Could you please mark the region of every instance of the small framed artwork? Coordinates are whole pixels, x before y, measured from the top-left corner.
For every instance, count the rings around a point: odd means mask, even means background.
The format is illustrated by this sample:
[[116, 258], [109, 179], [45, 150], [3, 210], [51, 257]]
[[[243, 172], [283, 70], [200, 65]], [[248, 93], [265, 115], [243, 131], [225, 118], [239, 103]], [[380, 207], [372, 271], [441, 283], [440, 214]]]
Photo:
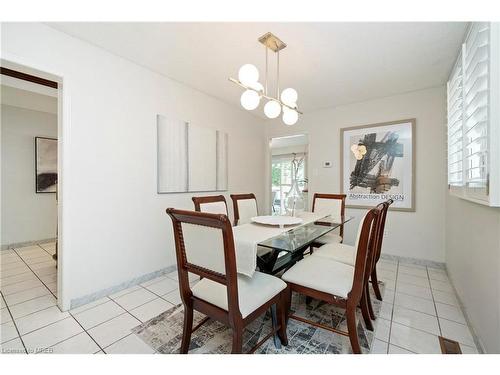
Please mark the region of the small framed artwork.
[[35, 137], [35, 181], [36, 193], [55, 193], [57, 186], [57, 139], [42, 137]]
[[370, 208], [381, 202], [391, 198], [394, 202], [390, 209], [404, 211], [415, 211], [415, 119], [409, 119], [347, 128], [341, 129], [341, 190], [346, 196], [346, 206], [353, 208]]

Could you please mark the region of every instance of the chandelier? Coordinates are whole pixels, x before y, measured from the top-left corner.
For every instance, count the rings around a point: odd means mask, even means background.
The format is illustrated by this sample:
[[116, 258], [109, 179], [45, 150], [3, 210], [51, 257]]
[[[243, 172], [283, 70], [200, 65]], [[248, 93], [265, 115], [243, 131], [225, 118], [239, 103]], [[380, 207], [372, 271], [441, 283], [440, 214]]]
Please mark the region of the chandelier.
[[[265, 46], [265, 80], [263, 86], [259, 81], [259, 71], [253, 64], [246, 64], [240, 67], [238, 74], [238, 79], [229, 78], [230, 81], [245, 89], [241, 96], [240, 100], [241, 106], [247, 110], [254, 110], [259, 106], [261, 99], [265, 99], [264, 111], [265, 115], [271, 119], [277, 118], [281, 113], [283, 122], [287, 125], [293, 125], [297, 122], [299, 114], [303, 114], [298, 110], [297, 103], [298, 95], [296, 90], [292, 88], [285, 88], [280, 95], [279, 60], [279, 52], [286, 47], [286, 44], [273, 34], [268, 32], [257, 40]], [[276, 81], [276, 89], [275, 96], [269, 93], [268, 88], [268, 51], [270, 50], [276, 53], [277, 62]]]

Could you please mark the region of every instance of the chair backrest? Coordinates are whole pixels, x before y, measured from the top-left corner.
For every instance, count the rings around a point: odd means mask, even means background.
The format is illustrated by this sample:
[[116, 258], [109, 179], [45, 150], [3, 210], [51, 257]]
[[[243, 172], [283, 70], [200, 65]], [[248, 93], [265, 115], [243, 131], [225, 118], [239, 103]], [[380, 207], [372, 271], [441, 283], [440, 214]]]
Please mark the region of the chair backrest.
[[258, 215], [257, 202], [255, 195], [252, 193], [248, 194], [234, 194], [230, 195], [233, 202], [234, 215], [235, 219], [235, 226], [251, 222], [251, 218]]
[[227, 204], [224, 195], [218, 195], [215, 196], [192, 197], [193, 203], [194, 201], [195, 211], [216, 214], [224, 214], [228, 216]]
[[373, 252], [375, 248], [377, 236], [378, 224], [381, 212], [381, 208], [373, 208], [367, 212], [360, 224], [358, 234], [354, 275], [353, 284], [349, 297], [358, 302], [363, 292], [365, 283], [371, 272], [371, 259], [373, 259]]
[[[326, 215], [330, 215], [336, 221], [340, 223], [344, 222], [345, 208], [345, 204], [346, 194], [333, 194], [315, 193], [313, 197], [313, 201], [312, 212]], [[340, 236], [343, 237], [344, 227], [342, 224], [340, 227]]]
[[228, 312], [231, 314], [235, 312], [241, 316], [238, 301], [238, 293], [236, 260], [232, 227], [227, 215], [206, 213], [168, 208], [165, 212], [171, 217], [173, 225], [179, 282], [181, 297], [184, 303], [189, 305], [192, 294], [189, 282], [188, 271], [221, 284], [226, 284], [228, 305]]
[[394, 200], [390, 199], [378, 205], [383, 207], [379, 222], [379, 226], [377, 242], [374, 255], [374, 261], [373, 265], [374, 267], [380, 258], [382, 248], [382, 244], [385, 230], [385, 226], [387, 214], [389, 207], [393, 202], [393, 201]]

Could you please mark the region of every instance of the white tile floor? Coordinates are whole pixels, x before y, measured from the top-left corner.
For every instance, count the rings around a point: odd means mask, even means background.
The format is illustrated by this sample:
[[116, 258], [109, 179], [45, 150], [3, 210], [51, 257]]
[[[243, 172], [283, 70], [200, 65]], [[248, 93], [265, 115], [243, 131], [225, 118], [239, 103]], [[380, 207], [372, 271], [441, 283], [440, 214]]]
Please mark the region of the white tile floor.
[[409, 264], [395, 261], [382, 260], [378, 262], [379, 279], [386, 284], [381, 311], [375, 323], [375, 340], [371, 353], [381, 354], [441, 353], [437, 335], [459, 341], [463, 353], [478, 353], [469, 329], [445, 270]]
[[[56, 273], [55, 263], [51, 257], [55, 250], [53, 243], [1, 251], [1, 277], [0, 281], [1, 301], [1, 353], [154, 353], [152, 349], [130, 332], [132, 328], [156, 316], [180, 302], [176, 271], [122, 291], [67, 312], [61, 312], [57, 306]], [[403, 263], [381, 260], [378, 267], [380, 278], [386, 285], [381, 311], [375, 323], [375, 337], [371, 353], [441, 353], [437, 334], [459, 341], [464, 353], [478, 353], [445, 271]], [[195, 283], [197, 278], [193, 276], [190, 282]]]

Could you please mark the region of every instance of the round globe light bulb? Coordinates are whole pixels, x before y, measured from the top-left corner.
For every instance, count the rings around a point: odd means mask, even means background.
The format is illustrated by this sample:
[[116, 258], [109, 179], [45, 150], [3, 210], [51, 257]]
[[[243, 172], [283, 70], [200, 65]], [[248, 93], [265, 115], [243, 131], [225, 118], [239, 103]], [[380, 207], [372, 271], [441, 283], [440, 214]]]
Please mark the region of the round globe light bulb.
[[283, 90], [281, 94], [281, 98], [282, 102], [290, 106], [295, 107], [295, 103], [296, 103], [298, 98], [298, 94], [296, 90], [292, 88], [287, 88]]
[[254, 65], [250, 64], [244, 64], [239, 70], [239, 71], [238, 75], [239, 81], [245, 85], [250, 86], [258, 81], [259, 77], [259, 73], [257, 68]]
[[264, 112], [267, 117], [272, 119], [276, 118], [280, 115], [281, 111], [281, 106], [278, 102], [274, 100], [270, 100], [265, 104], [264, 108]]
[[260, 102], [260, 98], [259, 94], [255, 91], [251, 90], [245, 90], [241, 96], [240, 101], [241, 105], [247, 110], [253, 110], [257, 108]]
[[252, 88], [254, 90], [261, 92], [263, 92], [264, 88], [262, 84], [259, 82], [254, 82], [248, 85], [248, 87]]
[[287, 125], [294, 125], [298, 120], [298, 115], [297, 111], [289, 109], [290, 108], [284, 107], [283, 108], [283, 114], [282, 118], [284, 123]]

